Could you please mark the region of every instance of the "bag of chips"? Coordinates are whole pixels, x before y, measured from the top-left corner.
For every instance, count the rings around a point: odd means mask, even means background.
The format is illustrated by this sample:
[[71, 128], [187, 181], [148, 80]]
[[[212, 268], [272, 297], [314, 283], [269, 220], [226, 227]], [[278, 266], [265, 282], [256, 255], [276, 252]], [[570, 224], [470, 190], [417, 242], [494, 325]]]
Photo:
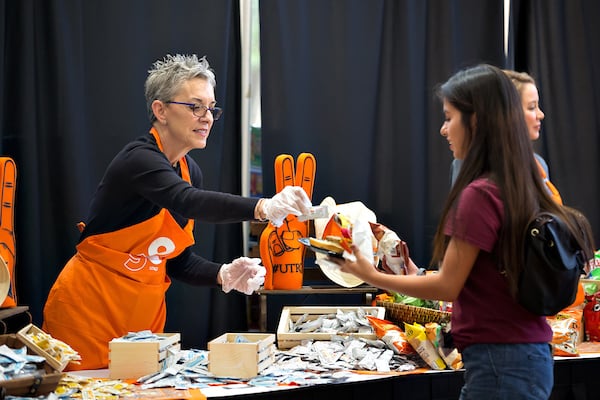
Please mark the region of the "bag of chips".
[[397, 354], [415, 354], [415, 350], [409, 342], [403, 330], [392, 322], [369, 315], [365, 316], [369, 321], [378, 339], [380, 339], [385, 342], [387, 346]]
[[424, 327], [417, 323], [409, 324], [404, 322], [406, 336], [409, 342], [425, 362], [434, 370], [442, 370], [446, 369], [446, 365], [431, 341], [428, 340]]

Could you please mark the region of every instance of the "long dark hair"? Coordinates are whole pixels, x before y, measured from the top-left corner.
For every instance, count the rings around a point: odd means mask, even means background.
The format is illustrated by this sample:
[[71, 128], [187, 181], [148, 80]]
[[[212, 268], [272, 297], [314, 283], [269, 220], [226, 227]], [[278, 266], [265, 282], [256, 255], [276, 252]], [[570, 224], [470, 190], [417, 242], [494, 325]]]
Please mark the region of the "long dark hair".
[[[547, 192], [538, 171], [522, 108], [520, 97], [513, 83], [501, 69], [487, 64], [483, 64], [459, 71], [437, 89], [437, 95], [460, 111], [465, 133], [463, 152], [465, 156], [458, 176], [446, 201], [434, 239], [432, 262], [436, 265], [442, 261], [449, 239], [443, 232], [450, 211], [456, 207], [463, 189], [476, 178], [485, 177], [493, 181], [499, 188], [504, 206], [504, 218], [495, 252], [499, 268], [506, 276], [511, 292], [515, 294], [519, 274], [523, 267], [523, 243], [527, 225], [539, 210], [546, 210], [563, 217], [580, 239], [582, 244], [589, 242], [574, 225], [570, 209], [558, 205]], [[581, 213], [576, 219], [581, 220]]]

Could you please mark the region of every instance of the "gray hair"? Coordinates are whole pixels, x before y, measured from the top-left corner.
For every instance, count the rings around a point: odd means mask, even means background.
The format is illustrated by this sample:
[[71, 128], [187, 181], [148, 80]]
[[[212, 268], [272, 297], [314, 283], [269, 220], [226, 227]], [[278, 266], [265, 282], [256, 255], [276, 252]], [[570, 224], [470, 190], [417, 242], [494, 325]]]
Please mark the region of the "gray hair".
[[154, 100], [159, 100], [165, 102], [171, 100], [181, 88], [183, 83], [195, 78], [201, 78], [206, 80], [214, 87], [216, 87], [216, 80], [215, 75], [204, 55], [200, 60], [195, 54], [191, 55], [185, 55], [178, 54], [174, 55], [168, 55], [162, 60], [156, 61], [151, 69], [145, 83], [145, 94], [149, 118], [151, 123], [157, 120], [152, 110], [152, 104]]

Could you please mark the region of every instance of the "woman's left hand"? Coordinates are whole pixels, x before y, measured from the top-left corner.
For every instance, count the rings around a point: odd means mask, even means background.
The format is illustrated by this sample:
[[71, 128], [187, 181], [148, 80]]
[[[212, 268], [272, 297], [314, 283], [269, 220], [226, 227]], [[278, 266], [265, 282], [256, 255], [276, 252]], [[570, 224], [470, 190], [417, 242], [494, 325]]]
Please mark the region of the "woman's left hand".
[[251, 295], [263, 285], [265, 279], [266, 271], [264, 266], [260, 265], [262, 259], [258, 258], [239, 257], [228, 264], [223, 264], [219, 272], [222, 285], [222, 290], [226, 293], [234, 289], [247, 295]]

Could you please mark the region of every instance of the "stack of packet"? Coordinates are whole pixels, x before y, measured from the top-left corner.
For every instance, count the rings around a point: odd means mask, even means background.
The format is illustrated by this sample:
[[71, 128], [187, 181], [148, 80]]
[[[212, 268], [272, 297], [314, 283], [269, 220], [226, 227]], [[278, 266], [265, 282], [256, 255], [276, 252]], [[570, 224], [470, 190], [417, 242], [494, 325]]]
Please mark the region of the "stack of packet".
[[417, 353], [430, 368], [437, 370], [443, 370], [447, 368], [456, 370], [463, 368], [462, 358], [457, 349], [450, 346], [444, 338], [444, 331], [440, 324], [433, 322], [428, 323], [424, 326], [417, 323], [410, 324], [406, 323], [404, 330], [397, 325], [390, 321], [371, 316], [367, 317], [378, 339], [382, 340], [391, 349], [397, 354], [413, 354]]

